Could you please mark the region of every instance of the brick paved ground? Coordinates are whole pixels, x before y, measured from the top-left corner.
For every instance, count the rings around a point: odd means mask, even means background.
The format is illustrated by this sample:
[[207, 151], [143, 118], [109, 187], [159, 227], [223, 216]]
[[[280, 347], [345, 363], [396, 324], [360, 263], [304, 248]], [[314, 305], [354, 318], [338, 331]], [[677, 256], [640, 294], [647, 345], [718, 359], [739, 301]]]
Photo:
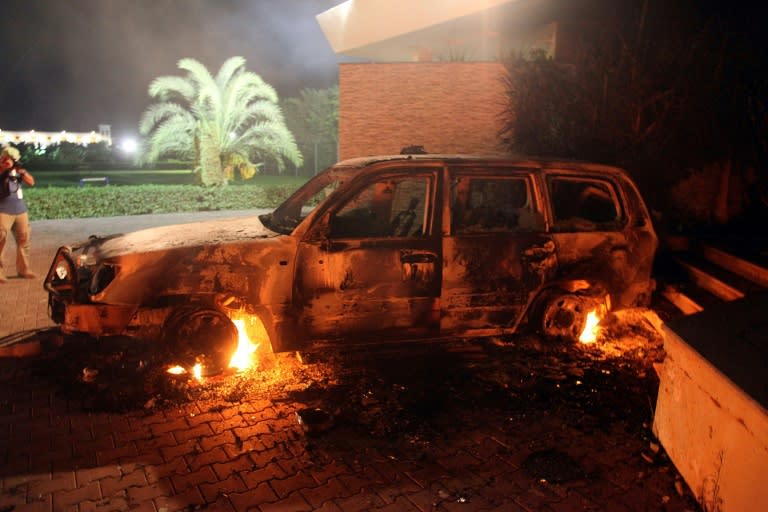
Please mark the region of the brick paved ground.
[[[511, 349], [506, 355], [446, 359], [415, 357], [390, 360], [374, 357], [343, 361], [344, 368], [289, 391], [258, 390], [230, 395], [200, 394], [194, 400], [144, 409], [98, 412], [48, 371], [45, 357], [0, 360], [0, 511], [182, 510], [269, 511], [428, 511], [694, 511], [699, 509], [662, 452], [656, 452], [648, 427], [653, 396], [643, 404], [653, 384], [652, 376], [603, 361], [586, 375], [572, 362], [564, 375], [545, 359], [555, 357], [549, 352], [536, 364], [520, 364], [520, 354]], [[52, 325], [44, 314], [45, 297], [39, 283], [13, 280], [2, 289], [1, 322], [14, 317], [16, 327], [4, 326], [0, 345], [24, 337], [19, 333]], [[78, 221], [47, 221], [33, 225], [35, 270], [42, 274], [62, 236], [89, 234]], [[318, 406], [335, 414], [336, 426], [316, 436], [308, 436], [296, 421], [296, 411]], [[277, 364], [288, 375], [302, 379], [295, 360], [281, 357]], [[118, 218], [101, 226], [123, 228]], [[18, 314], [20, 302], [34, 311]]]

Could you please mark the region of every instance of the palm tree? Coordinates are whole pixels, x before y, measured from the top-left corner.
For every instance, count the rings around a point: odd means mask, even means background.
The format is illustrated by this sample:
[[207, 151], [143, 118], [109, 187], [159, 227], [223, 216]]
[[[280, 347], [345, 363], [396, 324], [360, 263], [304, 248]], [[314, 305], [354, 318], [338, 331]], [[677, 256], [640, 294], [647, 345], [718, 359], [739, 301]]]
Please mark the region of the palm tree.
[[190, 58], [180, 59], [178, 67], [187, 72], [187, 76], [162, 76], [153, 80], [149, 87], [149, 95], [159, 101], [150, 106], [143, 114], [139, 128], [141, 134], [146, 136], [144, 151], [141, 158], [142, 162], [154, 162], [163, 155], [195, 159], [203, 186], [225, 185], [237, 169], [244, 178], [250, 178], [265, 161], [273, 161], [282, 173], [287, 162], [299, 167], [303, 160], [293, 136], [286, 126], [275, 90], [256, 74], [245, 70], [245, 58], [232, 56], [223, 64], [214, 78], [200, 62]]

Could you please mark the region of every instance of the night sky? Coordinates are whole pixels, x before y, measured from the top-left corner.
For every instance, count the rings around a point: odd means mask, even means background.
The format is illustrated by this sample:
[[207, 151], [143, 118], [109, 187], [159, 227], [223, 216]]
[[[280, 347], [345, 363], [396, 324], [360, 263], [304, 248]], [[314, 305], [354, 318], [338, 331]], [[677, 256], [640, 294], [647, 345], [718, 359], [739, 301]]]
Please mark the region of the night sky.
[[[151, 102], [147, 90], [151, 80], [162, 75], [182, 75], [176, 64], [182, 58], [189, 57], [199, 60], [214, 74], [228, 57], [239, 55], [246, 58], [246, 66], [276, 88], [281, 98], [295, 96], [304, 87], [327, 87], [338, 82], [338, 57], [333, 54], [314, 16], [338, 4], [342, 0], [2, 0], [3, 27], [0, 31], [0, 54], [4, 68], [0, 76], [0, 130], [85, 131], [97, 130], [99, 124], [110, 124], [115, 139], [136, 135], [139, 118]], [[739, 3], [724, 3], [719, 0], [694, 0], [692, 5], [743, 31], [752, 32], [752, 40], [765, 47], [763, 30], [766, 8], [745, 7]], [[651, 0], [654, 6], [667, 0]]]
[[338, 82], [338, 62], [315, 19], [316, 15], [337, 4], [341, 0], [3, 0], [3, 26], [0, 37], [3, 71], [0, 75], [0, 130], [74, 131], [98, 130], [98, 124], [110, 124], [114, 138], [135, 135], [141, 114], [152, 101], [147, 92], [151, 80], [162, 75], [183, 75], [176, 65], [181, 58], [189, 57], [199, 60], [214, 74], [230, 56], [240, 55], [246, 59], [246, 66], [276, 88], [280, 97], [295, 96], [304, 87], [327, 87]]

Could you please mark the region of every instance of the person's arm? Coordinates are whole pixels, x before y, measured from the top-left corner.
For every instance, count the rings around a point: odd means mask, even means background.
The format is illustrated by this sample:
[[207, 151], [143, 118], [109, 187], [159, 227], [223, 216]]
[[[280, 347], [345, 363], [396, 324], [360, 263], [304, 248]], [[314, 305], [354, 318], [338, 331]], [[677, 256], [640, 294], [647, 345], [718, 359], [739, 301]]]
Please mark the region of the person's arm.
[[26, 169], [22, 168], [21, 168], [16, 172], [18, 172], [21, 178], [24, 183], [30, 186], [34, 186], [35, 184], [35, 180], [33, 176]]

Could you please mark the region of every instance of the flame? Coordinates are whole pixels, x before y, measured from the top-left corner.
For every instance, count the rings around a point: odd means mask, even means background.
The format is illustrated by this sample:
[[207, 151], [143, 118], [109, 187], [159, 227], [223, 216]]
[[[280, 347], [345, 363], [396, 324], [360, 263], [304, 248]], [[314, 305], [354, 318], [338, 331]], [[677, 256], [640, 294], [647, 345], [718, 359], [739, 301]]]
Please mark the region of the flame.
[[202, 365], [201, 363], [197, 363], [193, 366], [192, 371], [192, 373], [195, 378], [199, 381], [203, 380], [202, 379]]
[[579, 341], [582, 343], [588, 344], [596, 342], [599, 329], [599, 324], [601, 319], [598, 315], [598, 309], [588, 312], [584, 328], [579, 337]]
[[238, 346], [229, 363], [229, 368], [235, 368], [241, 371], [246, 369], [254, 365], [254, 360], [253, 356], [259, 345], [252, 342], [248, 334], [244, 318], [233, 318], [232, 320], [238, 332]]
[[186, 373], [186, 370], [182, 367], [178, 365], [168, 368], [167, 373], [168, 373], [176, 375], [180, 375]]

